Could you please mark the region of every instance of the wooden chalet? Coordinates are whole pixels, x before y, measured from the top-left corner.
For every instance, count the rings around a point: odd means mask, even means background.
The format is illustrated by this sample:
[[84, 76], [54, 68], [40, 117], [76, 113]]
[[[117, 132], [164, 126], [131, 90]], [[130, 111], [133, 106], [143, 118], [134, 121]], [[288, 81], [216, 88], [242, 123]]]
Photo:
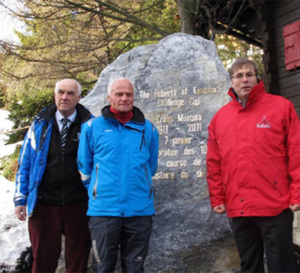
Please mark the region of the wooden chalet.
[[263, 61], [265, 69], [265, 74], [263, 78], [267, 91], [273, 94], [280, 95], [287, 98], [293, 102], [299, 116], [300, 116], [300, 0], [239, 0], [242, 1], [248, 1], [248, 7], [240, 14], [238, 22], [233, 31], [233, 36], [237, 37], [262, 48], [264, 52], [263, 57]]

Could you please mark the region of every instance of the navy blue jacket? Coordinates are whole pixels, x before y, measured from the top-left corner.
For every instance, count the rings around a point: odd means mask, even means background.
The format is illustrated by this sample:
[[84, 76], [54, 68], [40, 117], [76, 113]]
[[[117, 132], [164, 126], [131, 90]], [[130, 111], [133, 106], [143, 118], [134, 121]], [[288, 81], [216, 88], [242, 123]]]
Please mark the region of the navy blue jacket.
[[31, 216], [38, 200], [43, 203], [54, 205], [61, 205], [87, 200], [86, 191], [82, 186], [76, 163], [76, 157], [78, 144], [80, 135], [81, 125], [93, 116], [86, 108], [79, 104], [76, 106], [77, 114], [76, 119], [70, 126], [67, 138], [66, 150], [62, 154], [60, 144], [57, 140], [59, 134], [55, 118], [56, 107], [55, 105], [45, 108], [40, 112], [31, 125], [26, 135], [20, 152], [19, 163], [19, 168], [16, 177], [16, 187], [14, 199], [15, 206], [23, 205], [27, 205], [28, 215]]

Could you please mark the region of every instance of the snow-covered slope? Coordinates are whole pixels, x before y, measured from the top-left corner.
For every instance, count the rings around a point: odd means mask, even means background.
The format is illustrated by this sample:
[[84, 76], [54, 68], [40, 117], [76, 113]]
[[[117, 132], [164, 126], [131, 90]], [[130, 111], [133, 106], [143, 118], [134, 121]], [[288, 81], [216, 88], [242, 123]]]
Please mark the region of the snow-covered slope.
[[[27, 222], [22, 222], [17, 219], [14, 213], [14, 208], [13, 199], [15, 183], [7, 180], [7, 179], [0, 175], [0, 247], [0, 269], [2, 264], [9, 267], [5, 269], [14, 269], [16, 265], [16, 261], [19, 257], [21, 252], [31, 245], [30, 244], [28, 235], [28, 231]], [[8, 155], [14, 152], [16, 144], [4, 145], [8, 137], [3, 133], [12, 128], [12, 121], [7, 120], [8, 112], [4, 110], [0, 110], [0, 157]]]

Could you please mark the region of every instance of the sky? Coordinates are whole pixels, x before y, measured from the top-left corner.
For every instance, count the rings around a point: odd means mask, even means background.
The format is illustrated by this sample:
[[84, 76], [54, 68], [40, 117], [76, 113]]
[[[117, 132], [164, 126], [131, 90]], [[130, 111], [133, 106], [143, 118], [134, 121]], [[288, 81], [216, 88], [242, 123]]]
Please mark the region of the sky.
[[[22, 22], [17, 19], [13, 16], [12, 16], [11, 12], [0, 5], [0, 16], [1, 20], [0, 29], [0, 38], [1, 40], [10, 41], [18, 41], [18, 39], [14, 32], [14, 28], [21, 32], [23, 26]], [[10, 8], [14, 10], [16, 9], [18, 4], [16, 0], [0, 0], [0, 2], [5, 4], [6, 5]]]
[[[7, 180], [0, 174], [0, 206], [1, 210], [0, 217], [0, 269], [2, 264], [4, 264], [9, 267], [5, 269], [14, 269], [16, 265], [16, 261], [20, 255], [26, 248], [30, 246], [29, 238], [28, 236], [27, 221], [25, 222], [19, 221], [16, 217], [14, 213], [14, 206], [13, 199], [15, 183]], [[4, 132], [11, 129], [13, 124], [7, 119], [9, 112], [0, 109], [0, 157], [8, 155], [14, 152], [16, 144], [5, 145], [5, 141], [8, 139]]]

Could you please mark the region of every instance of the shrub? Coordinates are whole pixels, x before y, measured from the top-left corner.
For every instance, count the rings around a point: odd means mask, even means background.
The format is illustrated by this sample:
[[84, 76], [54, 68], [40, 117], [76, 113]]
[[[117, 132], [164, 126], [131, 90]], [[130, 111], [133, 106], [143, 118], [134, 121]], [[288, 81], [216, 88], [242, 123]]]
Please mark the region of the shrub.
[[17, 273], [30, 273], [32, 270], [32, 261], [33, 263], [32, 249], [31, 247], [27, 247], [26, 250], [21, 253], [20, 258], [17, 259], [17, 265], [14, 272]]
[[14, 153], [8, 156], [6, 156], [0, 159], [0, 170], [2, 171], [2, 175], [7, 179], [10, 181], [14, 181], [15, 179], [16, 173], [18, 169], [18, 162], [21, 146], [22, 145], [17, 145], [15, 150]]

